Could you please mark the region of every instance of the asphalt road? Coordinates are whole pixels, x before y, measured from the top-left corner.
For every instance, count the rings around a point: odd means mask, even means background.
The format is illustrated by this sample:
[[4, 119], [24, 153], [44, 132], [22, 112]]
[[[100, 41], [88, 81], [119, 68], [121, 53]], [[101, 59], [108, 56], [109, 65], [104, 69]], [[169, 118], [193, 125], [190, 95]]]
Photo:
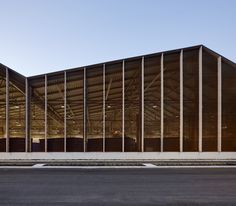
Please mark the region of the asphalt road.
[[227, 169], [223, 168], [215, 169], [198, 169], [193, 169], [0, 169], [0, 205], [182, 205], [236, 205], [236, 169]]

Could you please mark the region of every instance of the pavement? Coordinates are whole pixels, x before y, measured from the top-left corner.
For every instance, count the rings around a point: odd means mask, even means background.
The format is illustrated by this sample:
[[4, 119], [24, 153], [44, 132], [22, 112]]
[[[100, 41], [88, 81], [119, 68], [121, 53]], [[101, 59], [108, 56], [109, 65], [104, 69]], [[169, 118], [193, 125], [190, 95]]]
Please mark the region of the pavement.
[[22, 169], [11, 168], [0, 168], [0, 205], [96, 205], [176, 205], [236, 205], [236, 168], [157, 168], [111, 168], [107, 169], [89, 168], [80, 169], [76, 168], [72, 169], [68, 168], [47, 168], [33, 167], [29, 169], [21, 168]]

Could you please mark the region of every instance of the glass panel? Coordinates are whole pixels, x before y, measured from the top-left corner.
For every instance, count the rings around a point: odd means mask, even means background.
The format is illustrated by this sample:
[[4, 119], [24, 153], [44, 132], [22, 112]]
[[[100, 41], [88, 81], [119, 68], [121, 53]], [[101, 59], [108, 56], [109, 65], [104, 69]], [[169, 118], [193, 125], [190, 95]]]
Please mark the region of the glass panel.
[[198, 131], [199, 125], [198, 127], [199, 109], [199, 65], [198, 60], [199, 54], [199, 50], [194, 50], [190, 51], [184, 51], [183, 72], [183, 119], [184, 123], [183, 128], [183, 151], [193, 152], [194, 151], [198, 151]]
[[67, 148], [67, 152], [82, 152], [84, 151], [83, 130], [83, 119], [84, 111], [83, 113], [84, 101], [84, 86], [83, 88], [84, 80], [84, 70], [77, 70], [79, 71], [71, 72], [67, 72], [67, 126], [67, 140], [66, 138], [67, 144], [66, 143]]
[[106, 117], [105, 115], [106, 123], [106, 127], [105, 131], [106, 133], [105, 137], [106, 147], [105, 145], [106, 151], [121, 152], [122, 150], [122, 63], [117, 63], [119, 64], [106, 65], [106, 70], [105, 91], [105, 101], [106, 105], [105, 107]]
[[144, 151], [149, 152], [156, 151], [160, 151], [160, 120], [161, 108], [160, 101], [161, 97], [160, 76], [160, 56], [157, 56], [153, 57], [145, 58], [144, 75]]
[[236, 80], [236, 67], [234, 67], [223, 61], [222, 62], [222, 151], [236, 151], [236, 136], [235, 138], [236, 132]]
[[9, 151], [12, 152], [24, 152], [25, 150], [25, 79], [21, 77], [10, 71], [9, 72], [9, 132], [10, 136], [9, 143]]
[[179, 151], [179, 138], [180, 130], [179, 132], [180, 126], [180, 83], [179, 85], [180, 79], [180, 54], [178, 53], [174, 53], [176, 54], [164, 55], [164, 129], [163, 150], [166, 151]]
[[6, 74], [5, 69], [0, 68], [0, 92], [1, 90], [0, 97], [0, 152], [5, 152], [6, 150], [6, 78], [5, 80]]
[[203, 49], [203, 59], [202, 80], [202, 91], [203, 97], [202, 95], [203, 102], [202, 129], [202, 150], [205, 151], [217, 151], [217, 84], [218, 86], [217, 79], [217, 58], [209, 54], [205, 51]]
[[29, 82], [31, 86], [31, 103], [30, 107], [31, 113], [30, 112], [31, 118], [31, 125], [30, 123], [31, 129], [31, 151], [34, 152], [44, 152], [45, 150], [45, 80], [44, 76], [37, 79], [33, 80]]
[[98, 151], [102, 152], [103, 150], [103, 66], [98, 66], [100, 67], [87, 68], [86, 72], [87, 72], [86, 78], [87, 82], [87, 151]]
[[48, 125], [47, 144], [47, 148], [48, 152], [63, 152], [64, 150], [64, 73], [60, 73], [62, 74], [54, 75], [52, 76], [48, 75], [47, 84], [47, 121]]
[[128, 61], [126, 62], [125, 67], [125, 151], [128, 152], [137, 151], [141, 151], [141, 96], [141, 59], [137, 59], [139, 60]]

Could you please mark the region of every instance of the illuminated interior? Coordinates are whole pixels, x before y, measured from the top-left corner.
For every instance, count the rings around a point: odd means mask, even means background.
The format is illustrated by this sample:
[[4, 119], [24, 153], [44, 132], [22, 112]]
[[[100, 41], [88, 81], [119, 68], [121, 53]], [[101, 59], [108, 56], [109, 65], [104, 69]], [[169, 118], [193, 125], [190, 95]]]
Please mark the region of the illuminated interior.
[[0, 152], [200, 152], [224, 152], [236, 151], [236, 64], [218, 54], [203, 45], [186, 48], [114, 61], [29, 77], [25, 77], [0, 63], [0, 113]]

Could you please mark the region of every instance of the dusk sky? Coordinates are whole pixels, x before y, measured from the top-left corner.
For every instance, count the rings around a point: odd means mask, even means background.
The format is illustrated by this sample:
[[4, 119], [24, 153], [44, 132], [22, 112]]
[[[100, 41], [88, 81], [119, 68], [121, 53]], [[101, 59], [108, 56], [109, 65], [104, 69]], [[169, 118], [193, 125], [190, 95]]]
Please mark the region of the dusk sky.
[[162, 1], [154, 0], [35, 0], [0, 0], [0, 62], [26, 76], [30, 76], [60, 70], [134, 56], [202, 44], [212, 49], [233, 61], [236, 62], [236, 0], [177, 0], [179, 1], [169, 0]]

